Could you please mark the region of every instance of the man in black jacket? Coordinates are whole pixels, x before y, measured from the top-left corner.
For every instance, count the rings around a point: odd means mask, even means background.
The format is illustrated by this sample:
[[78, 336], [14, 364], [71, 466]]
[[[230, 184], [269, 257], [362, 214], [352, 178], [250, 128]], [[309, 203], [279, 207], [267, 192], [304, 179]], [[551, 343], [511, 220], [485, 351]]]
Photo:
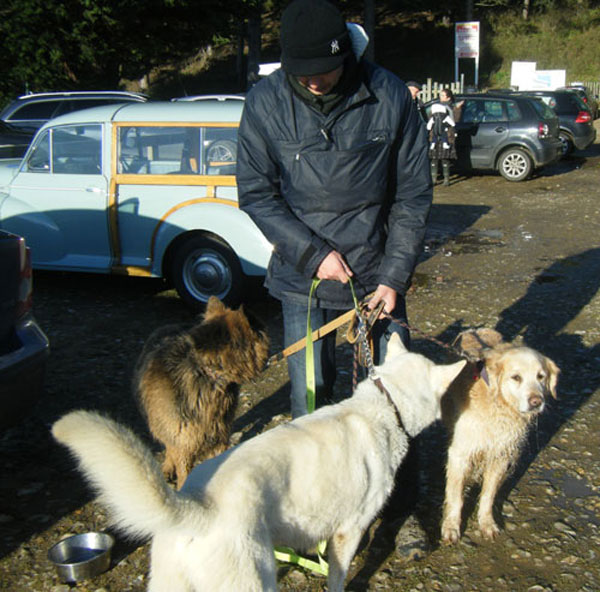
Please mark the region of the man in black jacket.
[[[339, 10], [325, 0], [294, 0], [284, 11], [281, 24], [282, 68], [257, 84], [247, 95], [239, 132], [237, 179], [240, 207], [248, 213], [274, 247], [266, 279], [269, 292], [283, 303], [285, 346], [306, 335], [307, 302], [312, 279], [316, 277], [322, 280], [316, 291], [310, 318], [316, 328], [353, 306], [347, 277], [352, 277], [359, 300], [372, 292], [370, 308], [383, 301], [385, 311], [401, 319], [406, 319], [404, 296], [420, 251], [432, 195], [426, 134], [406, 85], [389, 72], [360, 58], [360, 39], [354, 39]], [[334, 334], [314, 344], [317, 402], [329, 397], [335, 377]], [[306, 390], [303, 351], [288, 358], [293, 418], [306, 413]], [[407, 343], [409, 334], [398, 325], [380, 320], [375, 326], [375, 362], [382, 361], [390, 331], [398, 331]]]
[[[338, 9], [326, 0], [294, 0], [284, 11], [281, 22], [282, 68], [255, 85], [247, 95], [238, 138], [237, 181], [240, 207], [247, 212], [274, 247], [265, 282], [270, 293], [282, 302], [285, 347], [306, 335], [309, 290], [314, 277], [321, 280], [311, 304], [311, 325], [315, 330], [354, 305], [347, 279], [351, 277], [359, 300], [370, 294], [369, 308], [384, 302], [384, 310], [400, 320], [406, 320], [405, 295], [421, 248], [432, 195], [425, 128], [405, 84], [388, 71], [361, 58], [368, 40], [361, 27], [347, 25]], [[314, 343], [316, 402], [322, 402], [331, 396], [335, 376], [335, 334]], [[288, 357], [293, 418], [307, 413], [305, 355], [303, 351]], [[397, 331], [408, 346], [409, 332], [385, 318], [376, 322], [373, 332], [375, 364], [383, 360], [390, 334]], [[416, 489], [403, 484], [403, 503], [409, 510], [415, 501]], [[403, 466], [412, 473], [409, 480], [416, 484], [415, 449]]]

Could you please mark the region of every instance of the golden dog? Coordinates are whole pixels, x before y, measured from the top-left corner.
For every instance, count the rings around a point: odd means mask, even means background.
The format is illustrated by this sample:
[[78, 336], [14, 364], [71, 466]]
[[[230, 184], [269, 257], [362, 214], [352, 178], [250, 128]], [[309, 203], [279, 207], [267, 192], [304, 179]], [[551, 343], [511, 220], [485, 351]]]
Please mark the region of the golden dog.
[[553, 361], [530, 348], [504, 343], [500, 334], [490, 329], [478, 329], [477, 331], [463, 332], [457, 341], [464, 355], [470, 359], [483, 359], [480, 363], [469, 363], [449, 389], [442, 402], [443, 420], [449, 431], [450, 439], [446, 471], [446, 489], [441, 534], [444, 543], [450, 544], [459, 541], [464, 490], [468, 481], [480, 482], [482, 486], [478, 510], [478, 523], [483, 536], [492, 540], [500, 531], [493, 517], [493, 503], [498, 490], [519, 457], [529, 427], [533, 419], [544, 409], [546, 396], [551, 395], [555, 398], [559, 369]]
[[163, 471], [168, 478], [176, 476], [177, 488], [181, 488], [189, 472], [197, 462], [220, 454], [227, 449], [239, 395], [239, 384], [252, 379], [260, 373], [267, 359], [268, 338], [256, 322], [245, 315], [242, 309], [231, 310], [215, 297], [211, 297], [201, 322], [187, 329], [173, 325], [156, 330], [146, 342], [136, 365], [133, 382], [134, 393], [154, 438], [166, 446]]

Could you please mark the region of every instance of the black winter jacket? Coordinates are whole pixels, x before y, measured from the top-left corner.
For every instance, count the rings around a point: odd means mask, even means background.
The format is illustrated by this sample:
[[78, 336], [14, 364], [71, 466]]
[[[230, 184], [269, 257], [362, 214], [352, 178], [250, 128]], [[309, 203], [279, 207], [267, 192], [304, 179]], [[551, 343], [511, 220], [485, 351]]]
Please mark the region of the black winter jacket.
[[[346, 99], [327, 116], [316, 111], [294, 94], [281, 69], [257, 84], [247, 95], [238, 136], [237, 182], [240, 208], [247, 212], [274, 247], [265, 283], [271, 294], [279, 299], [307, 300], [311, 282], [320, 263], [332, 249], [341, 252], [354, 274], [354, 283], [359, 299], [383, 284], [405, 294], [421, 247], [432, 196], [425, 127], [415, 108], [407, 87], [393, 74], [382, 68], [362, 61], [363, 81], [357, 92]], [[333, 280], [323, 280], [316, 291], [318, 306], [337, 309], [350, 308], [352, 301], [349, 287]]]

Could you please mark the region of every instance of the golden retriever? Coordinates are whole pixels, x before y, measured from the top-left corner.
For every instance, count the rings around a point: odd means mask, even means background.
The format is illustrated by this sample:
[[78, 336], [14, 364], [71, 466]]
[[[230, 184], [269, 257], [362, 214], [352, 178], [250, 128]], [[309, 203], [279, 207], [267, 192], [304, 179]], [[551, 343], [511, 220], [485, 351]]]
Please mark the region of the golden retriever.
[[518, 459], [532, 420], [544, 409], [546, 397], [550, 395], [555, 398], [559, 369], [553, 361], [531, 348], [504, 343], [500, 334], [490, 328], [462, 333], [457, 340], [464, 355], [470, 359], [482, 358], [481, 364], [469, 363], [449, 389], [442, 402], [443, 420], [449, 432], [450, 440], [446, 470], [446, 488], [441, 533], [442, 541], [447, 544], [457, 543], [461, 535], [461, 520], [464, 490], [469, 480], [482, 483], [477, 517], [480, 530], [485, 538], [493, 539], [500, 531], [493, 517], [493, 504], [498, 490]]

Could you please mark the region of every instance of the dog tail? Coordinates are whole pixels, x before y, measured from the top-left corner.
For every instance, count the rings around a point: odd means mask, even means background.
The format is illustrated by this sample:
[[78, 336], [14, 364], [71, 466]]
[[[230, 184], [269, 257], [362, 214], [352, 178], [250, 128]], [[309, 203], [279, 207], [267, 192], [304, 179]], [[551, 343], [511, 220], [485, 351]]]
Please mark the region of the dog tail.
[[67, 414], [53, 424], [52, 433], [56, 440], [67, 447], [79, 462], [80, 468], [99, 495], [99, 502], [108, 509], [112, 521], [119, 530], [136, 539], [149, 537], [160, 531], [173, 526], [178, 522], [179, 508], [184, 502], [166, 482], [159, 465], [149, 450], [133, 432], [112, 420], [97, 413], [79, 410]]

